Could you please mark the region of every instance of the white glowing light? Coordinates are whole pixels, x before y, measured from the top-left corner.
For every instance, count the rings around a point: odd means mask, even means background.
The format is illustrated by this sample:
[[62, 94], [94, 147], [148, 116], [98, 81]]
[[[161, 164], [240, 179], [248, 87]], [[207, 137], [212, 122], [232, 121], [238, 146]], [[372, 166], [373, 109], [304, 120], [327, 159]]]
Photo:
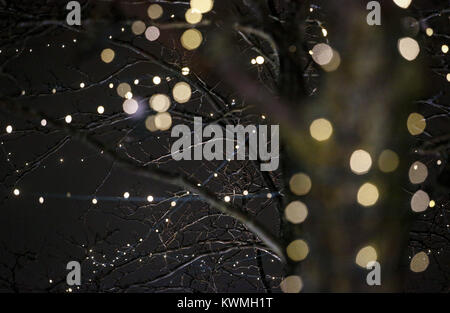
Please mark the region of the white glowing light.
[[265, 62], [264, 57], [261, 56], [257, 56], [255, 60], [257, 64], [261, 65]]
[[123, 106], [123, 111], [128, 114], [131, 115], [136, 113], [138, 109], [138, 104], [136, 100], [132, 99], [128, 99], [124, 101]]
[[161, 82], [161, 78], [158, 76], [154, 76], [153, 78], [153, 82], [155, 85], [159, 85]]

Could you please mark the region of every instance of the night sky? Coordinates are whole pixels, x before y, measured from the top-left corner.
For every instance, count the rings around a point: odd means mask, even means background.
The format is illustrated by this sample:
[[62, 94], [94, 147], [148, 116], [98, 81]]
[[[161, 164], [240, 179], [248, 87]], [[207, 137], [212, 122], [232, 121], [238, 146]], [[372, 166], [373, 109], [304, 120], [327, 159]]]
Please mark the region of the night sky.
[[[225, 27], [240, 19], [250, 24], [255, 17], [247, 6], [251, 1], [215, 1], [213, 11], [204, 14], [200, 25], [186, 25], [185, 12], [190, 6], [188, 1], [82, 1], [82, 26], [67, 26], [65, 1], [0, 1], [0, 211], [0, 292], [281, 292], [280, 285], [286, 274], [281, 258], [244, 225], [208, 204], [196, 193], [129, 169], [119, 160], [126, 159], [142, 170], [155, 168], [184, 176], [213, 192], [218, 199], [240, 208], [277, 236], [286, 236], [283, 209], [289, 196], [289, 175], [298, 168], [286, 162], [276, 172], [259, 172], [260, 161], [173, 161], [169, 150], [175, 140], [168, 131], [149, 131], [146, 119], [156, 114], [148, 104], [152, 95], [161, 93], [170, 96], [172, 125], [185, 124], [192, 128], [194, 116], [202, 116], [205, 124], [283, 124], [275, 113], [284, 116], [276, 91], [274, 63], [269, 61], [271, 45], [250, 36], [246, 39]], [[404, 219], [405, 239], [397, 271], [402, 281], [397, 290], [412, 292], [448, 292], [450, 275], [449, 190], [450, 168], [448, 164], [449, 105], [448, 86], [449, 56], [441, 50], [444, 43], [449, 44], [449, 1], [414, 1], [407, 14], [422, 21], [413, 34], [422, 47], [419, 61], [408, 71], [401, 65], [401, 83], [389, 89], [398, 105], [404, 107], [407, 100], [417, 106], [417, 112], [428, 118], [426, 131], [414, 139], [403, 140], [396, 130], [389, 133], [400, 156], [400, 174], [385, 179], [399, 196], [394, 200], [409, 212]], [[302, 1], [313, 19], [321, 20], [305, 36], [305, 54], [321, 39], [340, 50], [344, 62], [353, 55], [344, 53], [352, 43], [348, 36], [333, 32], [333, 25], [345, 25], [328, 11], [338, 5], [326, 7], [325, 1]], [[309, 58], [304, 75], [308, 93], [319, 104], [332, 98], [338, 88], [329, 87], [333, 78], [323, 85], [320, 78], [329, 75]], [[315, 205], [326, 206], [328, 194], [315, 192], [310, 208], [311, 226], [301, 229], [304, 238], [321, 247], [325, 245], [318, 231], [333, 218], [312, 209]], [[331, 181], [348, 189], [348, 193], [331, 192], [330, 202], [354, 196], [353, 187], [344, 177], [349, 165], [337, 165], [338, 155], [327, 175], [317, 169], [318, 175], [338, 176]], [[355, 290], [339, 285], [342, 290], [372, 291], [364, 286], [366, 271], [356, 265], [353, 238], [344, 257], [355, 274], [349, 281], [362, 280]], [[419, 188], [426, 191], [435, 204], [422, 213], [411, 215], [410, 198]], [[137, 19], [160, 28], [159, 38], [153, 42], [132, 32], [132, 25]], [[82, 284], [78, 288], [66, 285], [66, 264], [73, 259], [82, 265]], [[413, 186], [408, 180], [408, 169], [417, 159], [427, 166], [427, 181]], [[179, 38], [189, 28], [200, 29], [203, 39], [199, 49], [186, 50]], [[137, 113], [127, 114], [122, 106], [127, 96], [118, 96], [117, 87], [126, 82], [139, 106]], [[413, 273], [410, 269], [411, 257], [421, 251], [427, 252], [430, 264], [425, 272]], [[182, 80], [193, 88], [189, 102], [179, 103], [173, 99], [172, 90]], [[442, 136], [439, 146], [448, 146], [435, 153], [417, 156], [414, 152], [430, 140]], [[339, 217], [355, 227], [354, 241], [368, 218], [349, 212]], [[330, 291], [317, 285], [313, 270], [303, 278], [305, 291]], [[254, 93], [263, 98], [266, 93], [273, 97], [274, 112], [255, 101]], [[395, 65], [403, 61], [395, 47], [381, 55]], [[299, 124], [311, 115], [325, 114], [323, 109], [311, 108], [293, 119]], [[163, 10], [162, 17], [151, 19], [147, 12], [148, 6], [159, 2]], [[370, 210], [374, 220], [382, 224], [381, 233], [391, 225], [392, 216], [379, 217]], [[296, 142], [306, 146], [310, 143], [309, 124]], [[113, 62], [102, 62], [101, 52], [108, 48], [115, 52]], [[312, 258], [305, 268], [312, 269], [317, 258], [329, 258], [311, 249]], [[444, 9], [442, 16], [425, 20], [426, 15]], [[389, 2], [386, 11], [406, 14]], [[351, 121], [334, 108], [329, 111], [335, 113], [340, 121]], [[306, 148], [320, 160], [321, 148]], [[355, 1], [357, 9], [365, 12], [366, 1]], [[278, 11], [283, 9], [282, 1], [269, 1]], [[338, 134], [352, 141], [364, 135]], [[261, 86], [246, 85], [246, 78], [261, 82]], [[374, 79], [373, 86], [383, 92], [382, 81]], [[262, 54], [265, 58], [263, 65], [251, 61]], [[406, 119], [399, 115], [398, 124], [406, 130]], [[410, 94], [400, 99], [402, 90], [409, 90], [408, 83], [412, 85]], [[350, 83], [349, 90], [358, 89], [363, 83]], [[427, 25], [435, 30], [433, 36], [426, 36]], [[322, 27], [327, 26], [329, 37], [324, 39]], [[281, 155], [290, 148], [282, 142]], [[387, 201], [379, 205], [396, 210]], [[96, 148], [85, 137], [95, 138]], [[328, 180], [322, 187], [331, 191]], [[161, 77], [161, 83], [155, 84], [155, 76]]]

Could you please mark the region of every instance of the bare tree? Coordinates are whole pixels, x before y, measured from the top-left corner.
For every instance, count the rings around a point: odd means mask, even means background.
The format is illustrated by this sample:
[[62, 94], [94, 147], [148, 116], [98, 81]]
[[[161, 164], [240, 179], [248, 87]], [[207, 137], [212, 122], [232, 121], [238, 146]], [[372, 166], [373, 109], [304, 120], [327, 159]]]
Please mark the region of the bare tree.
[[[336, 1], [252, 0], [214, 1], [214, 9], [193, 25], [184, 20], [190, 1], [82, 1], [82, 26], [68, 26], [65, 9], [59, 2], [0, 1], [1, 27], [0, 108], [6, 113], [0, 124], [14, 126], [1, 138], [6, 166], [2, 183], [9, 196], [3, 200], [7, 204], [16, 188], [21, 197], [31, 197], [34, 205], [55, 201], [73, 204], [70, 222], [51, 234], [48, 250], [59, 254], [48, 263], [64, 264], [75, 258], [82, 261], [83, 273], [87, 273], [79, 290], [115, 292], [140, 291], [191, 291], [210, 292], [252, 290], [265, 291], [292, 289], [281, 282], [287, 277], [301, 277], [306, 291], [367, 291], [366, 271], [354, 262], [363, 247], [373, 248], [382, 267], [383, 284], [375, 290], [390, 291], [404, 288], [412, 212], [409, 198], [417, 191], [417, 184], [409, 185], [403, 177], [421, 154], [426, 161], [437, 157], [446, 167], [449, 130], [436, 122], [436, 129], [429, 128], [432, 120], [449, 117], [442, 94], [431, 99], [424, 77], [430, 75], [427, 60], [436, 60], [431, 70], [440, 81], [448, 79], [448, 58], [436, 49], [436, 42], [449, 37], [436, 26], [431, 42], [426, 42], [428, 29], [435, 20], [448, 15], [448, 4], [415, 3], [408, 11], [415, 16], [405, 20], [405, 11], [390, 3], [383, 6], [381, 27], [366, 25], [366, 1]], [[169, 111], [173, 124], [193, 125], [195, 115], [201, 117], [206, 125], [231, 125], [280, 124], [280, 169], [272, 172], [260, 171], [261, 161], [173, 161], [170, 130], [150, 132], [147, 117], [156, 114], [147, 104], [155, 93], [170, 95], [176, 83], [186, 82], [193, 89], [189, 103], [179, 103], [172, 99]], [[71, 291], [65, 284], [65, 268], [36, 267], [40, 290]], [[15, 261], [4, 261], [4, 287], [16, 291], [34, 289], [15, 279], [16, 265], [30, 256], [7, 249]], [[430, 243], [414, 237], [420, 231], [412, 230], [410, 246], [448, 248], [448, 220], [444, 217], [438, 230], [428, 228], [425, 235], [440, 237]], [[421, 97], [419, 104], [438, 111], [425, 111], [427, 130], [419, 134], [419, 146], [406, 127], [408, 116], [418, 108], [412, 105]], [[396, 50], [399, 38], [422, 36], [420, 59], [408, 63]], [[202, 35], [202, 46], [190, 52], [180, 42], [180, 36], [188, 29], [198, 29]], [[400, 156], [400, 166], [389, 174], [379, 168], [379, 156], [388, 149]], [[301, 223], [292, 223], [285, 211], [287, 206], [299, 200], [307, 206], [308, 217]], [[361, 149], [369, 153], [369, 169], [351, 172], [349, 161], [353, 152]], [[315, 48], [320, 43], [333, 50], [334, 68], [322, 66]], [[318, 139], [310, 125], [321, 118], [331, 125], [329, 137]], [[155, 41], [134, 28], [139, 19], [158, 30]], [[139, 102], [139, 111], [129, 116], [121, 107], [127, 97]], [[146, 11], [153, 3], [163, 10], [162, 17], [149, 18]], [[437, 198], [439, 214], [449, 213], [446, 198]], [[102, 62], [101, 53], [107, 48], [114, 52], [113, 62]], [[368, 202], [357, 197], [365, 183], [369, 183]], [[121, 83], [127, 83], [130, 94], [115, 91]]]

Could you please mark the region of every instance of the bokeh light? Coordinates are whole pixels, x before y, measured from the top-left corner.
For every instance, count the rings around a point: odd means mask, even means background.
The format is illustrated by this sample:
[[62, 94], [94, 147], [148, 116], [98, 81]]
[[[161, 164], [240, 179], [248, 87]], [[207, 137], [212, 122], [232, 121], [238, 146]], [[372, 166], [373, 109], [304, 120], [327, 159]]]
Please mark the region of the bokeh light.
[[131, 86], [127, 83], [124, 82], [119, 84], [116, 90], [118, 95], [123, 98], [126, 98], [127, 93], [131, 92]]
[[190, 3], [191, 8], [194, 9], [195, 9], [202, 13], [206, 13], [213, 9], [214, 1], [212, 0], [191, 0]]
[[380, 170], [385, 173], [389, 173], [394, 171], [398, 168], [399, 162], [399, 158], [396, 152], [389, 150], [384, 150], [380, 155], [378, 161], [378, 165]]
[[423, 133], [426, 128], [426, 122], [425, 117], [418, 113], [411, 113], [408, 118], [407, 123], [407, 128], [411, 135], [419, 135]]
[[350, 160], [350, 167], [353, 173], [360, 175], [367, 173], [370, 169], [372, 165], [372, 159], [369, 153], [363, 150], [357, 150], [352, 153]]
[[192, 50], [196, 49], [201, 45], [203, 38], [201, 32], [196, 29], [188, 29], [182, 34], [181, 39], [181, 43], [184, 48], [188, 50]]
[[322, 118], [314, 120], [310, 126], [310, 133], [313, 138], [318, 141], [323, 141], [328, 140], [331, 136], [333, 132], [333, 128], [331, 123], [327, 120], [323, 118]]
[[150, 107], [157, 112], [166, 112], [170, 107], [170, 100], [168, 96], [164, 94], [154, 94], [149, 100]]
[[136, 100], [132, 99], [126, 99], [123, 103], [123, 111], [128, 114], [131, 115], [136, 113], [138, 109], [138, 104]]
[[406, 38], [401, 38], [398, 42], [398, 49], [402, 57], [409, 61], [412, 61], [416, 59], [420, 52], [420, 47], [417, 41], [412, 38], [408, 37], [404, 37]]
[[401, 8], [406, 9], [408, 8], [411, 3], [412, 0], [393, 0], [395, 4]]
[[161, 17], [163, 13], [163, 8], [158, 4], [152, 4], [148, 7], [147, 12], [148, 16], [152, 19], [157, 19]]
[[146, 29], [146, 24], [142, 21], [134, 21], [131, 28], [134, 35], [140, 35], [144, 33]]
[[288, 221], [294, 224], [298, 224], [303, 222], [307, 218], [308, 212], [307, 206], [302, 202], [300, 201], [294, 201], [290, 203], [286, 206], [285, 212], [285, 216]]
[[146, 118], [145, 123], [146, 128], [150, 131], [153, 132], [157, 131], [158, 129], [155, 123], [155, 115], [151, 115]]
[[114, 60], [115, 56], [115, 52], [111, 49], [107, 48], [102, 51], [101, 56], [102, 61], [106, 63], [110, 63]]
[[314, 61], [318, 64], [322, 66], [326, 65], [330, 63], [333, 57], [333, 50], [328, 44], [322, 43], [320, 43], [315, 45], [311, 51], [312, 51], [312, 57]]
[[374, 185], [370, 183], [364, 183], [359, 189], [357, 195], [357, 199], [358, 203], [365, 207], [372, 206], [378, 201], [379, 195], [378, 188]]
[[174, 100], [179, 103], [185, 103], [189, 101], [191, 97], [192, 93], [190, 85], [184, 82], [178, 82], [173, 88], [172, 93]]
[[164, 131], [170, 129], [172, 125], [172, 119], [171, 115], [167, 112], [162, 112], [164, 113], [158, 113], [155, 117], [155, 125], [159, 130]]
[[290, 178], [289, 184], [291, 192], [299, 196], [306, 195], [310, 190], [312, 186], [311, 180], [309, 176], [303, 173], [297, 173]]
[[154, 76], [152, 81], [154, 81], [152, 82], [156, 85], [159, 85], [161, 82], [161, 78], [158, 76]]
[[377, 261], [377, 253], [374, 247], [370, 246], [367, 246], [361, 249], [360, 249], [356, 256], [355, 261], [356, 264], [364, 268], [366, 268], [368, 264], [369, 263], [373, 261]]
[[425, 271], [428, 268], [429, 264], [429, 259], [428, 255], [424, 252], [423, 251], [414, 255], [412, 259], [411, 258], [410, 267], [411, 271], [417, 273]]
[[291, 275], [282, 280], [280, 287], [283, 293], [298, 293], [302, 290], [303, 286], [302, 278], [296, 275]]
[[145, 34], [146, 39], [150, 41], [154, 41], [158, 39], [160, 35], [160, 31], [157, 27], [153, 26], [151, 26], [146, 29]]
[[202, 13], [197, 9], [196, 9], [191, 8], [186, 11], [185, 16], [186, 21], [190, 24], [195, 24], [199, 23], [202, 19]]
[[333, 54], [332, 58], [329, 63], [322, 65], [322, 67], [326, 72], [330, 72], [334, 71], [338, 69], [341, 63], [341, 58], [339, 52], [335, 50], [333, 50]]
[[419, 184], [424, 182], [428, 176], [428, 169], [426, 165], [421, 162], [417, 161], [416, 160], [411, 166], [408, 173], [409, 179], [412, 184]]
[[429, 196], [426, 192], [422, 190], [418, 190], [413, 196], [411, 200], [411, 208], [413, 211], [418, 213], [426, 211], [429, 205], [430, 200]]
[[288, 245], [286, 249], [287, 254], [290, 259], [297, 262], [304, 260], [307, 256], [309, 252], [309, 248], [307, 243], [303, 240], [299, 239], [295, 240]]

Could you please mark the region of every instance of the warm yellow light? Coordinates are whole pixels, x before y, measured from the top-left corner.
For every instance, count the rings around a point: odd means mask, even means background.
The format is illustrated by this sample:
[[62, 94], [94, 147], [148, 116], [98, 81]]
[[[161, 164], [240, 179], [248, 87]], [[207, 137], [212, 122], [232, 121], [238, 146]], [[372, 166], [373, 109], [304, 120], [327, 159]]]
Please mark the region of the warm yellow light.
[[201, 32], [196, 29], [188, 29], [182, 34], [181, 39], [181, 43], [184, 48], [188, 50], [192, 50], [196, 49], [201, 45], [203, 38]]
[[449, 72], [446, 76], [447, 81], [449, 81], [450, 83], [450, 74]]
[[380, 155], [378, 161], [378, 165], [381, 171], [387, 173], [388, 173], [392, 172], [396, 170], [399, 164], [399, 159], [398, 155], [394, 151], [388, 150], [384, 150]]
[[360, 175], [367, 173], [370, 169], [372, 165], [372, 159], [369, 153], [363, 150], [355, 150], [351, 156], [350, 161], [350, 167], [353, 173]]
[[434, 200], [431, 200], [429, 203], [429, 207], [431, 208], [435, 207], [436, 204]]
[[393, 0], [395, 4], [401, 8], [406, 9], [408, 8], [411, 3], [412, 0]]
[[289, 276], [284, 279], [283, 280], [280, 285], [281, 290], [285, 293], [299, 293], [302, 289], [303, 287], [303, 283], [301, 277], [294, 275], [290, 276]]
[[191, 8], [199, 11], [202, 13], [206, 13], [213, 9], [214, 1], [212, 0], [191, 0], [190, 3]]
[[186, 76], [189, 75], [190, 71], [189, 67], [183, 67], [181, 70], [182, 75]]
[[202, 13], [197, 9], [196, 9], [191, 8], [186, 11], [185, 16], [186, 21], [190, 24], [195, 24], [199, 23], [202, 19]]
[[364, 268], [366, 268], [369, 263], [375, 261], [377, 261], [377, 253], [375, 249], [371, 246], [367, 246], [359, 250], [359, 252], [358, 252], [355, 260], [356, 264]]
[[164, 113], [158, 113], [155, 117], [155, 125], [159, 130], [164, 131], [170, 129], [170, 128], [172, 125], [172, 119], [171, 115], [167, 112], [162, 112]]
[[409, 132], [413, 135], [419, 135], [423, 133], [426, 128], [426, 121], [424, 117], [421, 114], [417, 113], [413, 113], [409, 115], [407, 122], [407, 127]]
[[173, 99], [179, 103], [185, 103], [189, 101], [191, 97], [192, 93], [190, 85], [184, 82], [178, 82], [174, 87], [172, 91]]
[[147, 117], [145, 123], [146, 128], [150, 131], [153, 132], [157, 131], [159, 129], [156, 127], [155, 120], [155, 115], [150, 115], [152, 116]]
[[432, 36], [434, 34], [434, 30], [431, 28], [427, 28], [426, 31], [427, 36]]
[[114, 60], [115, 54], [115, 52], [111, 49], [107, 48], [102, 51], [101, 56], [102, 61], [106, 63], [110, 63]]
[[126, 98], [127, 93], [131, 92], [131, 86], [127, 83], [123, 83], [119, 84], [116, 90], [118, 95], [121, 97]]
[[411, 200], [411, 208], [413, 211], [418, 213], [426, 211], [429, 205], [430, 201], [429, 195], [424, 191], [422, 190], [418, 190], [413, 196]]
[[170, 107], [170, 100], [168, 96], [163, 94], [156, 94], [152, 96], [149, 101], [150, 107], [157, 112], [166, 112]]
[[160, 5], [156, 4], [153, 4], [149, 6], [147, 11], [148, 15], [151, 19], [157, 19], [161, 17], [163, 13], [163, 9]]
[[304, 260], [307, 256], [309, 252], [309, 248], [307, 244], [304, 240], [298, 239], [290, 243], [286, 249], [287, 254], [290, 259], [297, 262]]
[[285, 212], [285, 216], [288, 221], [294, 224], [298, 224], [303, 222], [307, 218], [308, 212], [306, 205], [302, 202], [298, 201], [294, 201], [290, 203], [286, 206]]
[[105, 110], [103, 106], [99, 106], [97, 107], [97, 111], [99, 114], [103, 114]]
[[257, 64], [262, 65], [265, 61], [264, 57], [260, 56], [257, 56], [255, 60]]
[[300, 196], [305, 195], [310, 191], [312, 185], [311, 180], [309, 176], [303, 173], [297, 173], [290, 178], [289, 184], [291, 192], [295, 194]]
[[424, 182], [428, 176], [428, 170], [426, 165], [421, 162], [417, 161], [412, 164], [410, 168], [408, 173], [409, 179], [412, 184], [420, 184]]
[[140, 35], [144, 33], [146, 29], [146, 24], [142, 21], [134, 21], [131, 28], [134, 35]]
[[442, 45], [441, 49], [443, 53], [446, 53], [444, 54], [448, 53], [449, 49], [449, 47], [448, 46], [444, 44], [445, 45]]
[[419, 252], [411, 259], [410, 266], [411, 271], [418, 273], [421, 272], [425, 271], [428, 268], [429, 264], [429, 259], [428, 255], [424, 252]]
[[330, 72], [334, 71], [338, 69], [341, 63], [341, 58], [339, 52], [335, 50], [333, 50], [333, 55], [331, 60], [328, 64], [322, 65], [322, 67], [325, 71]]
[[372, 206], [377, 202], [379, 197], [379, 193], [377, 187], [374, 185], [370, 183], [364, 183], [366, 184], [362, 185], [358, 191], [357, 196], [357, 202], [363, 206], [369, 207], [367, 206]]
[[412, 60], [416, 59], [420, 52], [420, 47], [418, 43], [415, 39], [408, 37], [404, 37], [406, 38], [401, 38], [398, 42], [398, 49], [402, 57], [409, 61], [414, 61]]
[[310, 133], [313, 138], [318, 141], [323, 141], [328, 140], [331, 136], [333, 132], [333, 128], [331, 123], [328, 120], [321, 118], [312, 122], [310, 126]]

